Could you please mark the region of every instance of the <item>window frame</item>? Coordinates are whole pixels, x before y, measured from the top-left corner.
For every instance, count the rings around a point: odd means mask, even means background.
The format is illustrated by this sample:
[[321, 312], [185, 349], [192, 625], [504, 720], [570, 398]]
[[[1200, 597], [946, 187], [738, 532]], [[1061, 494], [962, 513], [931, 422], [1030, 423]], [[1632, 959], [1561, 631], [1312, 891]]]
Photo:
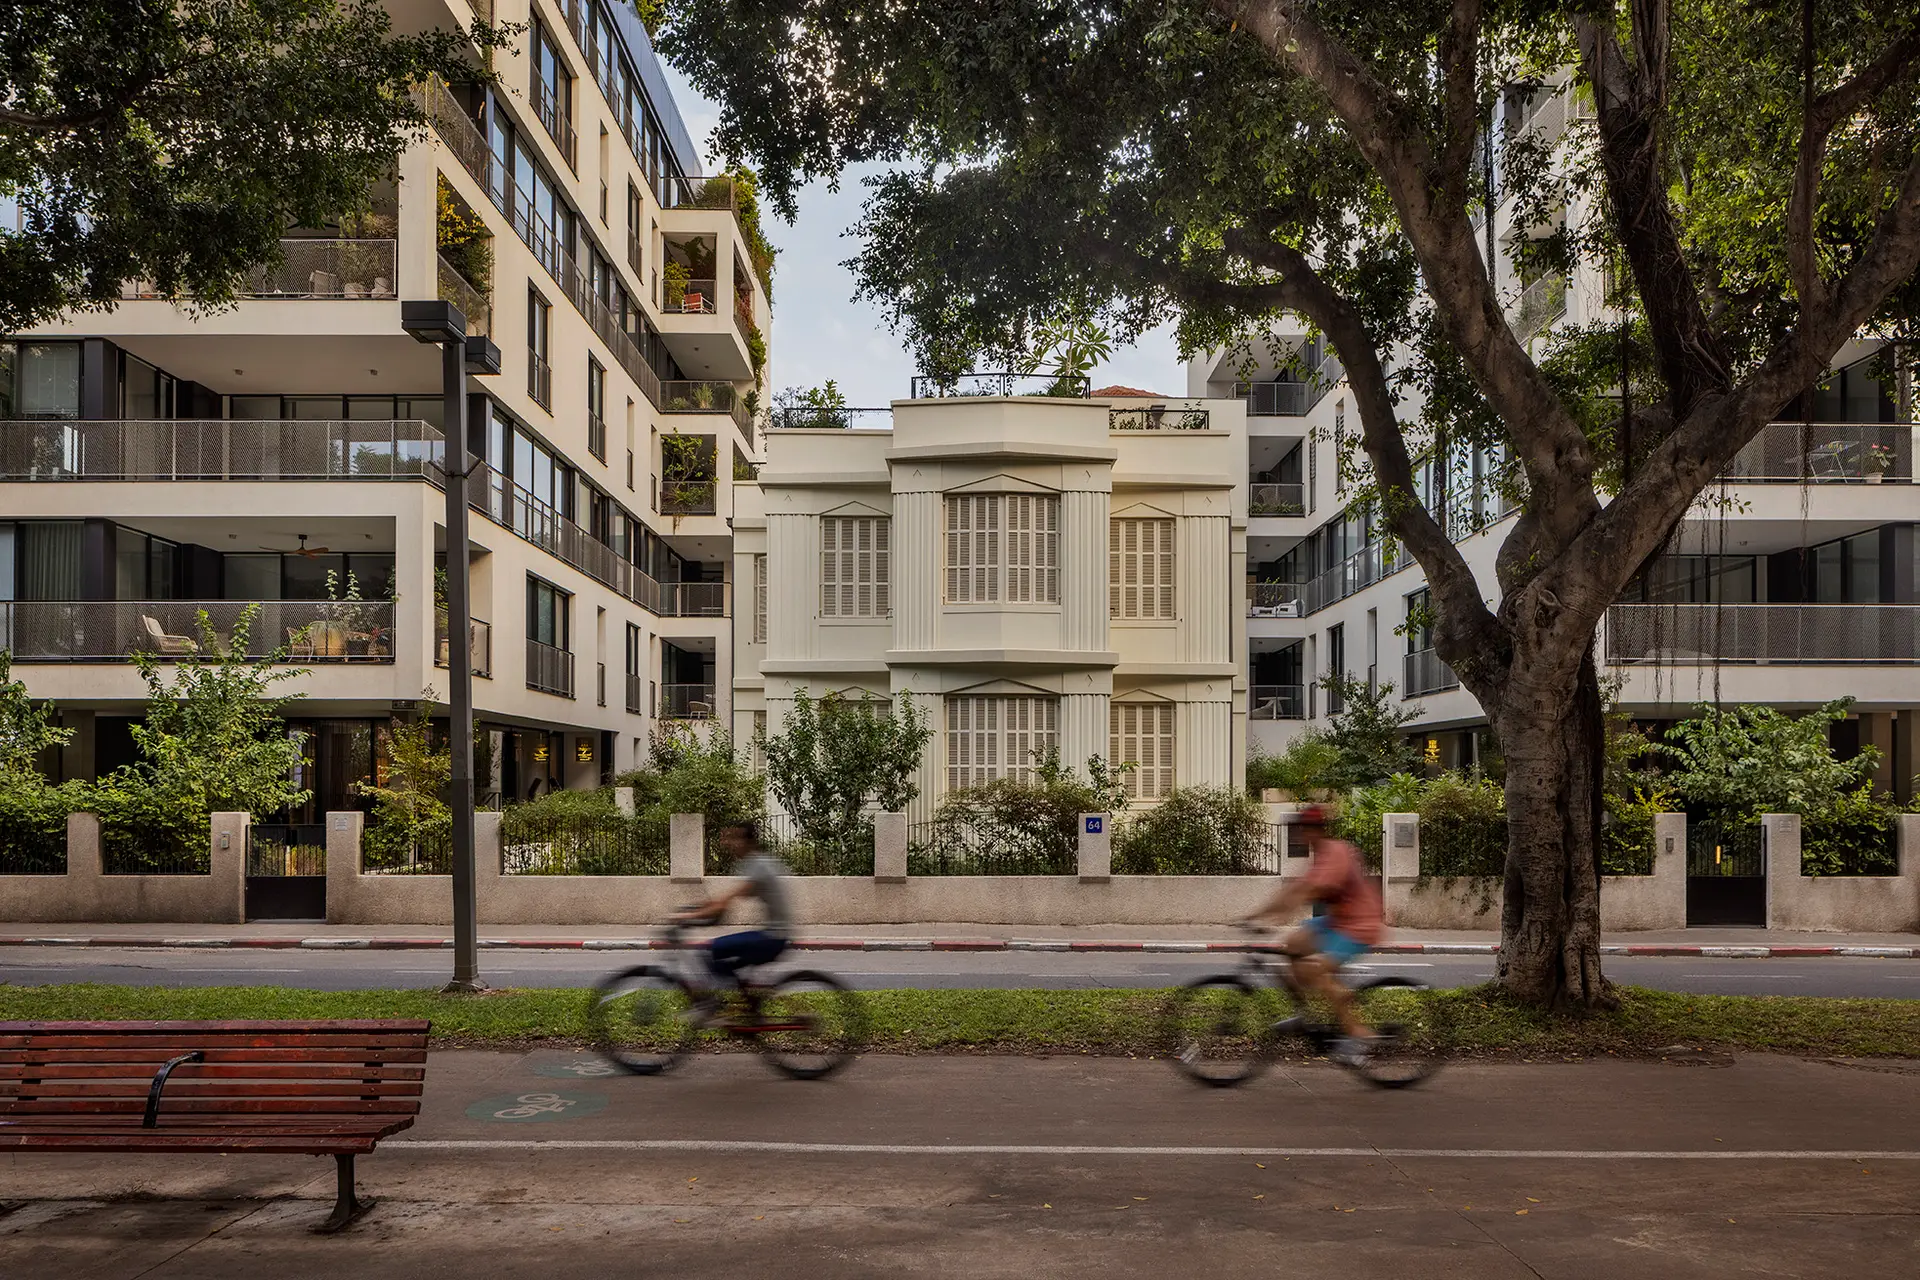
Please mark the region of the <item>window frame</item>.
[[[1132, 762], [1136, 767], [1125, 774], [1124, 787], [1130, 800], [1151, 802], [1163, 799], [1177, 787], [1178, 718], [1176, 705], [1168, 702], [1132, 701], [1110, 702], [1109, 760], [1115, 766]], [[1144, 753], [1158, 757], [1151, 761], [1141, 758]], [[1154, 744], [1150, 749], [1143, 749], [1148, 742]], [[1148, 726], [1149, 715], [1154, 723]]]
[[[1043, 694], [956, 694], [947, 695], [942, 702], [946, 784], [949, 792], [1003, 778], [1031, 781], [1039, 761], [1049, 750], [1058, 752], [1060, 698]], [[956, 749], [962, 741], [986, 748], [984, 752]], [[985, 726], [977, 723], [956, 724], [956, 718], [969, 721], [990, 720]], [[972, 758], [981, 753], [993, 757], [984, 761]], [[1010, 723], [1017, 718], [1025, 722], [1019, 726]], [[1024, 758], [1014, 764], [1016, 754]]]
[[[1122, 516], [1109, 519], [1110, 618], [1118, 622], [1174, 622], [1178, 620], [1177, 563], [1178, 520], [1170, 516], [1137, 517]], [[1144, 580], [1140, 570], [1153, 567], [1152, 581]], [[1162, 545], [1150, 548], [1148, 541], [1160, 541]], [[1132, 550], [1127, 545], [1129, 535], [1134, 539]]]
[[871, 621], [891, 618], [890, 574], [891, 562], [890, 517], [869, 515], [829, 515], [821, 517], [818, 617], [826, 620]]
[[994, 605], [1055, 606], [1060, 604], [1059, 568], [1061, 501], [1058, 494], [1004, 493], [949, 493], [943, 495], [942, 531], [944, 604], [965, 606]]

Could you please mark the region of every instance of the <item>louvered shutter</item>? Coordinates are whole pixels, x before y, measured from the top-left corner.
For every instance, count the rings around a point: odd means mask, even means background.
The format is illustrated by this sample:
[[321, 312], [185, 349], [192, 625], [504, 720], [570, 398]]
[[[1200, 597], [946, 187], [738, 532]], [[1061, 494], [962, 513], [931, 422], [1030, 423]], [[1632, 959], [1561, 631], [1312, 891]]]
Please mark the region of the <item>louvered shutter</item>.
[[869, 522], [872, 527], [873, 550], [872, 554], [873, 616], [885, 618], [891, 616], [890, 583], [890, 518], [875, 518]]

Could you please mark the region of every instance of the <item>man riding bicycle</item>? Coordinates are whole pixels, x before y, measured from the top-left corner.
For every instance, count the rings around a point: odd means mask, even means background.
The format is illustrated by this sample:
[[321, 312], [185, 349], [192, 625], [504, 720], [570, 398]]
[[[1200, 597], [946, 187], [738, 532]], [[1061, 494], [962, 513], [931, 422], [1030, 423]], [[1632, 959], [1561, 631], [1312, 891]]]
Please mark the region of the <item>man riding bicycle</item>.
[[1247, 918], [1246, 924], [1289, 921], [1307, 904], [1325, 904], [1326, 914], [1309, 916], [1282, 944], [1296, 979], [1304, 991], [1319, 993], [1328, 1001], [1345, 1036], [1334, 1049], [1334, 1058], [1351, 1066], [1364, 1062], [1372, 1032], [1355, 1013], [1352, 992], [1338, 977], [1339, 970], [1380, 942], [1384, 932], [1381, 896], [1358, 850], [1348, 842], [1326, 836], [1327, 814], [1320, 806], [1310, 805], [1299, 810], [1294, 819], [1313, 856], [1306, 876], [1284, 884], [1265, 906]]
[[[786, 882], [788, 867], [761, 846], [756, 823], [745, 821], [723, 825], [716, 833], [716, 847], [730, 859], [732, 873], [740, 878], [738, 883], [699, 905], [676, 912], [672, 919], [690, 922], [718, 922], [732, 903], [749, 896], [759, 900], [763, 917], [761, 927], [716, 937], [707, 945], [707, 967], [720, 984], [739, 985], [742, 969], [768, 964], [777, 959], [789, 946], [793, 924]], [[716, 995], [709, 992], [692, 1010], [697, 1020], [709, 1019], [719, 1005]]]

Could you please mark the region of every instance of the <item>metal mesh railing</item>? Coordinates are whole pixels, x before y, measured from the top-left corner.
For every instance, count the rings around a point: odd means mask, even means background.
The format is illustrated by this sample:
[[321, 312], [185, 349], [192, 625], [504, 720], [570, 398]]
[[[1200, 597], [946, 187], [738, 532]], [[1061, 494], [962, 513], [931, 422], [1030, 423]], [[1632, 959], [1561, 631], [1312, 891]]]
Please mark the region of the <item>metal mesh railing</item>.
[[1157, 404], [1143, 407], [1109, 407], [1109, 430], [1114, 431], [1202, 431], [1210, 429], [1210, 411], [1204, 408], [1184, 406], [1170, 406]]
[[1250, 691], [1249, 706], [1249, 718], [1255, 720], [1297, 720], [1307, 718], [1307, 703], [1305, 686], [1297, 685], [1253, 686]]
[[490, 189], [491, 154], [485, 136], [439, 77], [431, 77], [415, 90], [416, 99], [442, 141], [483, 189]]
[[504, 810], [501, 832], [502, 874], [521, 876], [625, 876], [666, 875], [669, 871], [670, 824], [667, 820], [629, 817], [616, 811], [598, 816], [555, 815], [547, 813], [522, 813], [517, 806]]
[[247, 610], [256, 609], [247, 636], [246, 653], [260, 658], [283, 646], [290, 662], [393, 662], [394, 605], [390, 602], [268, 601], [164, 601], [59, 602], [29, 601], [0, 603], [0, 648], [9, 648], [17, 662], [122, 661], [137, 650], [165, 660], [188, 660], [214, 656], [200, 627], [202, 613], [214, 633], [213, 643], [225, 651], [235, 642], [236, 625]]
[[1767, 426], [1737, 454], [1721, 476], [1727, 481], [1761, 483], [1859, 483], [1880, 480], [1904, 482], [1913, 480], [1913, 428], [1911, 424], [1853, 423], [1774, 423]]
[[683, 480], [664, 478], [657, 483], [657, 508], [662, 514], [677, 515], [709, 515], [717, 513], [718, 481], [713, 479]]
[[441, 300], [453, 303], [466, 319], [468, 333], [475, 335], [490, 335], [491, 304], [486, 296], [443, 256], [437, 255], [437, 294]]
[[1429, 648], [1408, 653], [1404, 656], [1402, 697], [1414, 697], [1459, 688], [1459, 679], [1448, 664], [1439, 658], [1436, 650]]
[[911, 826], [908, 835], [909, 875], [1075, 875], [1078, 870], [1078, 815], [1068, 815], [1064, 820], [1013, 823], [983, 813], [946, 814]]
[[570, 698], [574, 696], [574, 655], [569, 651], [529, 638], [526, 642], [526, 663], [525, 682], [527, 687], [535, 690]]
[[1090, 379], [1085, 375], [1026, 374], [1006, 372], [972, 372], [949, 377], [923, 375], [912, 377], [910, 384], [910, 399], [985, 396], [1034, 396], [1084, 398], [1090, 391]]
[[1619, 604], [1608, 609], [1603, 650], [1609, 664], [1711, 665], [1721, 663], [1783, 664], [1920, 663], [1920, 605], [1824, 604]]
[[242, 289], [245, 296], [256, 298], [337, 299], [392, 299], [395, 295], [397, 244], [393, 239], [315, 239], [284, 239], [280, 243], [283, 260], [278, 266], [255, 268]]
[[1305, 488], [1303, 484], [1262, 482], [1249, 484], [1249, 515], [1255, 516], [1268, 515], [1300, 515], [1305, 513]]
[[232, 480], [417, 478], [439, 463], [442, 433], [425, 422], [402, 420], [272, 420], [210, 419], [77, 421], [40, 419], [0, 421], [0, 478], [35, 480]]
[[249, 826], [245, 875], [260, 877], [324, 876], [326, 872], [326, 829], [324, 824], [256, 823]]

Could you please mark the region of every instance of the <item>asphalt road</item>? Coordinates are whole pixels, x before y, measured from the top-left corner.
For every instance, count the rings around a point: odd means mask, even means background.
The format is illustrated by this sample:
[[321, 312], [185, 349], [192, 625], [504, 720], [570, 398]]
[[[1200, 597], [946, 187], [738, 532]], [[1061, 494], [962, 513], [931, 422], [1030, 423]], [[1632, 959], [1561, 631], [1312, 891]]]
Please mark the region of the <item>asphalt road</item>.
[[[88, 982], [156, 986], [274, 985], [325, 990], [431, 987], [450, 975], [450, 955], [433, 951], [239, 951], [33, 947], [0, 950], [0, 981], [23, 984]], [[794, 965], [830, 970], [862, 988], [1037, 988], [1166, 987], [1232, 966], [1233, 956], [1123, 953], [801, 952]], [[1759, 959], [1608, 957], [1605, 969], [1614, 980], [1661, 989], [1703, 994], [1768, 994], [1920, 998], [1920, 960], [1859, 958]], [[494, 987], [587, 987], [615, 968], [648, 961], [642, 952], [484, 951], [480, 954], [482, 977]], [[1381, 972], [1403, 973], [1439, 986], [1473, 985], [1492, 977], [1491, 956], [1381, 957], [1367, 966]]]

